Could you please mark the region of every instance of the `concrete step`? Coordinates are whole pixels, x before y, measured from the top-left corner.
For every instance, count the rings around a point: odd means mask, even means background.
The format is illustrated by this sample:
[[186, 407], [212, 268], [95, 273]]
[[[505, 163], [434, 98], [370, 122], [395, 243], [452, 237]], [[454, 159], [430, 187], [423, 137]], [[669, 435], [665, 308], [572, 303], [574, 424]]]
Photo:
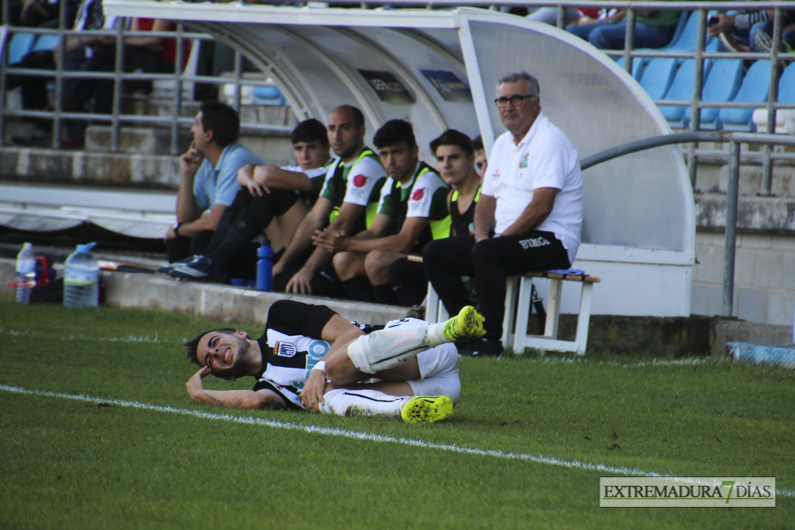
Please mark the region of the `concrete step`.
[[176, 156], [144, 154], [89, 152], [82, 150], [71, 150], [4, 146], [0, 151], [0, 175], [10, 181], [41, 182], [55, 182], [67, 184], [95, 184], [105, 186], [131, 186], [141, 188], [176, 188], [179, 182], [178, 161]]
[[[765, 197], [743, 196], [739, 198], [737, 225], [738, 229], [749, 232], [756, 232], [786, 234], [795, 234], [795, 197]], [[726, 209], [727, 199], [725, 194], [695, 194], [695, 205], [696, 227], [700, 230], [724, 230], [726, 225]]]
[[[166, 156], [170, 155], [171, 141], [171, 133], [169, 129], [145, 127], [124, 127], [120, 129], [119, 154], [158, 155]], [[247, 134], [244, 128], [240, 141], [269, 164], [284, 165], [292, 163], [292, 147], [289, 135], [286, 131], [260, 131], [255, 134]], [[112, 130], [110, 126], [91, 125], [87, 130], [85, 148], [87, 152], [112, 154]], [[189, 131], [182, 128], [178, 142], [178, 153], [185, 153], [194, 139]]]
[[[729, 166], [725, 162], [711, 162], [700, 163], [696, 185], [696, 189], [706, 193], [726, 193], [728, 188]], [[776, 162], [773, 168], [771, 183], [771, 192], [774, 196], [781, 197], [795, 198], [795, 166], [787, 164]], [[763, 192], [763, 167], [759, 164], [741, 165], [740, 172], [740, 183], [739, 188], [741, 196], [755, 196]]]
[[[157, 155], [170, 155], [171, 141], [171, 130], [166, 128], [138, 127], [122, 127], [120, 131], [119, 146], [121, 153], [133, 154], [135, 153]], [[86, 131], [85, 151], [100, 153], [110, 153], [112, 149], [112, 127], [103, 125], [90, 125]], [[185, 152], [191, 144], [193, 138], [188, 130], [181, 129], [178, 141], [178, 152]]]

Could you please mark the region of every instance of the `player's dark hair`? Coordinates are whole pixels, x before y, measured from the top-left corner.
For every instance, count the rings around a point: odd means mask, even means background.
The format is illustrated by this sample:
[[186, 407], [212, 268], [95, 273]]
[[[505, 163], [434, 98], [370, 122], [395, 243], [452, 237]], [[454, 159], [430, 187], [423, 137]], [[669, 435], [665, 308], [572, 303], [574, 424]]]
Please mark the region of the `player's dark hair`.
[[184, 345], [186, 352], [186, 356], [189, 361], [193, 363], [201, 366], [197, 357], [197, 349], [200, 341], [206, 334], [214, 332], [230, 334], [234, 334], [235, 330], [231, 328], [219, 328], [221, 329], [210, 330], [202, 332], [193, 338], [185, 342]]
[[430, 142], [430, 148], [434, 156], [439, 146], [444, 145], [454, 145], [459, 146], [467, 157], [471, 157], [474, 153], [471, 139], [466, 134], [454, 129], [448, 129], [438, 137]]
[[481, 135], [478, 135], [477, 137], [473, 139], [471, 143], [473, 150], [474, 151], [483, 150], [484, 148], [483, 140]]
[[394, 119], [385, 123], [376, 133], [373, 139], [373, 143], [377, 149], [395, 145], [401, 143], [405, 143], [408, 148], [411, 149], [416, 146], [416, 141], [411, 123], [404, 120]]
[[352, 114], [353, 120], [356, 127], [361, 128], [365, 126], [365, 119], [363, 114], [361, 110], [351, 105], [345, 104], [338, 107], [333, 110], [343, 110]]
[[320, 142], [322, 146], [327, 147], [329, 146], [328, 136], [326, 127], [319, 121], [315, 119], [308, 119], [299, 123], [293, 130], [291, 134], [291, 143], [294, 145], [299, 142], [311, 143], [314, 142]]
[[205, 131], [213, 131], [213, 139], [218, 146], [223, 148], [237, 141], [239, 137], [240, 127], [240, 120], [237, 112], [230, 106], [220, 102], [206, 101], [201, 104], [200, 110], [202, 115], [202, 125]]

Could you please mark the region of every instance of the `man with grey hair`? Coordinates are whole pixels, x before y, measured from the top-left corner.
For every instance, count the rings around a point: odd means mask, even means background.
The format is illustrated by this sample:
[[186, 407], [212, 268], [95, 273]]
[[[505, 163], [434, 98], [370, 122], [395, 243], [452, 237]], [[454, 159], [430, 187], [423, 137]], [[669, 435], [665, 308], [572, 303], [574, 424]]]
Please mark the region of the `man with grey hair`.
[[539, 84], [535, 77], [525, 72], [508, 74], [499, 80], [496, 101], [502, 123], [508, 131], [498, 137], [491, 151], [487, 170], [483, 176], [482, 193], [475, 212], [475, 234], [434, 241], [426, 245], [423, 254], [426, 275], [450, 314], [455, 314], [470, 302], [461, 276], [466, 275], [475, 277], [479, 311], [485, 318], [486, 336], [459, 349], [465, 355], [499, 355], [504, 351], [501, 342], [507, 276], [553, 269], [567, 269], [573, 264], [580, 241], [582, 218], [582, 176], [577, 152], [564, 133], [550, 122], [541, 112]]

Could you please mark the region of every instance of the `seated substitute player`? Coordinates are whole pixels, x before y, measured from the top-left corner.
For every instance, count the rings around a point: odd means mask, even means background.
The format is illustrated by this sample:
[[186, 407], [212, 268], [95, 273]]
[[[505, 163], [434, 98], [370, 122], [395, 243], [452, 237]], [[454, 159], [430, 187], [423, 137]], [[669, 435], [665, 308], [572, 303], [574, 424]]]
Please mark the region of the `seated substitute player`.
[[315, 244], [337, 254], [333, 258], [334, 269], [351, 299], [389, 304], [399, 303], [389, 279], [389, 266], [412, 252], [419, 253], [426, 243], [449, 234], [450, 219], [445, 202], [449, 189], [438, 173], [418, 158], [419, 149], [410, 123], [403, 120], [390, 120], [376, 132], [373, 141], [378, 150], [381, 161], [389, 176], [381, 191], [378, 213], [369, 228], [351, 237], [322, 233], [315, 240]]
[[[452, 342], [483, 336], [482, 318], [470, 305], [445, 323], [432, 324], [416, 319], [393, 320], [380, 330], [350, 323], [327, 307], [284, 300], [273, 303], [269, 311], [265, 332], [259, 340], [253, 340], [242, 330], [221, 329], [201, 333], [185, 344], [188, 359], [202, 367], [185, 385], [193, 402], [245, 409], [302, 409], [336, 415], [400, 416], [408, 423], [437, 421], [450, 416], [460, 393], [457, 349]], [[253, 376], [258, 380], [252, 390], [205, 390], [202, 379], [210, 373], [231, 380], [244, 376]]]
[[[476, 171], [477, 164], [476, 144], [465, 134], [453, 129], [449, 129], [430, 143], [430, 148], [437, 160], [438, 171], [446, 184], [452, 188], [446, 198], [446, 209], [449, 213], [451, 221], [449, 236], [474, 235], [474, 214], [477, 202], [480, 196], [480, 186], [481, 178]], [[389, 277], [395, 293], [402, 305], [415, 306], [421, 303], [427, 292], [427, 282], [422, 261], [417, 255], [394, 261], [389, 269]]]
[[472, 149], [474, 150], [475, 166], [478, 174], [481, 178], [486, 173], [488, 164], [487, 159], [487, 154], [483, 143], [482, 136], [478, 135], [472, 142]]
[[308, 202], [313, 202], [317, 199], [325, 177], [329, 160], [329, 144], [325, 126], [317, 120], [309, 119], [298, 124], [292, 132], [291, 139], [296, 165], [283, 167], [249, 164], [238, 170], [237, 181], [241, 188], [231, 205], [226, 209], [210, 242], [202, 253], [160, 270], [181, 280], [205, 280], [225, 282], [231, 277], [254, 278], [257, 259], [255, 249], [250, 243], [265, 230], [273, 248], [277, 251], [290, 240], [297, 227], [309, 210]]
[[232, 108], [222, 103], [205, 101], [202, 105], [191, 128], [193, 141], [188, 151], [179, 157], [180, 179], [176, 208], [177, 223], [167, 231], [164, 237], [169, 262], [175, 262], [202, 251], [208, 244], [224, 212], [232, 203], [239, 189], [236, 180], [237, 170], [249, 163], [263, 163], [260, 159], [239, 142], [240, 123], [238, 113]]
[[331, 163], [319, 198], [298, 227], [283, 256], [275, 264], [273, 270], [274, 290], [297, 293], [344, 298], [345, 293], [334, 276], [331, 261], [332, 254], [323, 248], [312, 246], [315, 234], [325, 229], [329, 234], [346, 233], [358, 233], [369, 226], [376, 213], [381, 188], [387, 177], [378, 157], [364, 144], [365, 122], [363, 113], [351, 105], [343, 105], [334, 109], [328, 116], [328, 140], [337, 157]]

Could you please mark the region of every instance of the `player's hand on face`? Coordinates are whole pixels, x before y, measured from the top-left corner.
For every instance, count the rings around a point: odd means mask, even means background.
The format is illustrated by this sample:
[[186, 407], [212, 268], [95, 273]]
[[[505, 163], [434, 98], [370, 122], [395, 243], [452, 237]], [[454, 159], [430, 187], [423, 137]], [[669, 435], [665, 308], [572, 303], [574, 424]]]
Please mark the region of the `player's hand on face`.
[[211, 373], [211, 369], [205, 366], [199, 369], [189, 380], [186, 384], [187, 392], [192, 396], [202, 392], [204, 390], [203, 383], [202, 379]]
[[325, 392], [326, 382], [326, 376], [321, 370], [311, 370], [301, 394], [301, 400], [303, 405], [311, 412], [316, 413], [320, 413], [320, 404], [324, 403], [323, 396]]
[[295, 273], [286, 286], [285, 291], [289, 293], [308, 295], [312, 295], [310, 283], [313, 277], [308, 273], [302, 269]]
[[199, 150], [196, 147], [195, 143], [192, 143], [188, 150], [184, 154], [179, 157], [181, 173], [195, 173], [203, 161], [203, 156]]

